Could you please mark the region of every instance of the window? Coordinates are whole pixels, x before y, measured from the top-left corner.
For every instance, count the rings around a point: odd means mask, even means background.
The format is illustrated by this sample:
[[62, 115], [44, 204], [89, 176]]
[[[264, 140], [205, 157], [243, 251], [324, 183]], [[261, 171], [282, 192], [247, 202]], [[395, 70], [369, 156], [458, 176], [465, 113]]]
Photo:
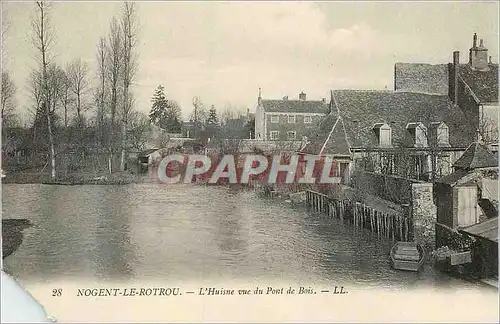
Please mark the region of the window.
[[296, 138], [296, 132], [294, 131], [288, 131], [287, 134], [287, 139], [290, 140], [295, 140]]
[[279, 138], [279, 131], [271, 131], [270, 134], [271, 140], [278, 140]]
[[390, 147], [392, 144], [392, 132], [391, 128], [388, 124], [382, 123], [378, 123], [373, 126], [373, 129], [376, 135], [378, 141], [378, 145], [381, 147]]
[[271, 123], [279, 123], [279, 115], [271, 115]]
[[441, 147], [448, 147], [450, 146], [449, 141], [449, 129], [447, 125], [445, 123], [441, 122], [433, 122], [430, 126], [430, 133], [429, 131], [431, 145]]
[[295, 115], [289, 115], [288, 118], [288, 123], [295, 123], [296, 121]]
[[304, 116], [304, 123], [312, 123], [312, 116]]
[[419, 123], [416, 122], [412, 123], [408, 123], [406, 127], [411, 136], [413, 141], [414, 147], [426, 147], [428, 146], [427, 139], [427, 129], [422, 123], [418, 122]]

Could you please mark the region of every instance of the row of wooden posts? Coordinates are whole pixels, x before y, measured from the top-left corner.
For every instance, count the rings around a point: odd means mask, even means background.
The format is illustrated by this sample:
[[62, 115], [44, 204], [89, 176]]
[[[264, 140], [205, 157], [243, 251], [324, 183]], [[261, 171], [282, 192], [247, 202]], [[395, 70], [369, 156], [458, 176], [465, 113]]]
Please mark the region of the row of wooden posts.
[[393, 213], [386, 213], [359, 202], [355, 202], [347, 199], [343, 200], [338, 200], [331, 198], [324, 194], [309, 190], [306, 190], [306, 203], [308, 207], [317, 212], [352, 223], [355, 227], [367, 229], [377, 234], [377, 236], [400, 241], [411, 241], [412, 226], [409, 213], [405, 214]]

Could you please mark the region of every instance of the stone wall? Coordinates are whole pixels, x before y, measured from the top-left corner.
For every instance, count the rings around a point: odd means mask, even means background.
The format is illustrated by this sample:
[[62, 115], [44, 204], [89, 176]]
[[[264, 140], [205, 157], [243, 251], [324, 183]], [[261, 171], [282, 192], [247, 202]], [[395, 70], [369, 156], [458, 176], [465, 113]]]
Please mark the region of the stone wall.
[[418, 181], [395, 176], [381, 174], [361, 171], [355, 171], [352, 176], [350, 183], [350, 185], [359, 191], [359, 192], [377, 196], [397, 204], [411, 204], [412, 198], [412, 183], [418, 183]]
[[435, 227], [437, 215], [437, 210], [433, 200], [433, 183], [412, 183], [412, 213], [414, 229], [414, 240], [429, 249], [434, 249], [435, 245]]

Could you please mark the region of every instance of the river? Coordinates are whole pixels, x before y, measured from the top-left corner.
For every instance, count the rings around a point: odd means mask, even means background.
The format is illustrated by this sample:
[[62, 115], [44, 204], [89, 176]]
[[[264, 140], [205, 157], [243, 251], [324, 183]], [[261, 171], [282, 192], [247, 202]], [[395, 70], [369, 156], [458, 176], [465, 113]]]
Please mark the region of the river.
[[428, 286], [449, 287], [472, 287], [476, 285], [440, 273], [427, 266], [422, 273], [410, 273], [392, 270], [389, 265], [388, 256], [392, 241], [378, 238], [367, 231], [357, 229], [336, 219], [310, 213], [304, 206], [293, 206], [286, 202], [257, 197], [253, 192], [232, 190], [225, 187], [207, 187], [191, 185], [179, 185], [163, 186], [151, 184], [141, 184], [122, 186], [63, 186], [34, 184], [28, 185], [9, 184], [2, 187], [3, 218], [28, 218], [34, 225], [24, 231], [24, 239], [18, 250], [4, 260], [4, 268], [23, 282], [51, 282], [62, 280], [127, 282], [165, 278], [172, 280], [199, 280], [219, 282], [249, 279], [263, 281], [307, 282], [320, 284], [337, 283], [351, 283], [359, 286], [376, 288], [385, 287], [400, 289]]

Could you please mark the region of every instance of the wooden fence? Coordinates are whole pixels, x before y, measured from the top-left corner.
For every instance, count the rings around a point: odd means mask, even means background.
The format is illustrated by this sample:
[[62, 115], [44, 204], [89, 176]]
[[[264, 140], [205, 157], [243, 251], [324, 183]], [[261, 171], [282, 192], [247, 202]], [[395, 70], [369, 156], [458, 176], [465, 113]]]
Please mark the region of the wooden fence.
[[362, 203], [353, 201], [348, 199], [342, 200], [337, 200], [315, 191], [306, 190], [306, 205], [314, 211], [351, 223], [357, 228], [362, 228], [367, 229], [377, 234], [377, 236], [400, 241], [412, 241], [413, 226], [407, 208], [404, 213], [387, 213]]

